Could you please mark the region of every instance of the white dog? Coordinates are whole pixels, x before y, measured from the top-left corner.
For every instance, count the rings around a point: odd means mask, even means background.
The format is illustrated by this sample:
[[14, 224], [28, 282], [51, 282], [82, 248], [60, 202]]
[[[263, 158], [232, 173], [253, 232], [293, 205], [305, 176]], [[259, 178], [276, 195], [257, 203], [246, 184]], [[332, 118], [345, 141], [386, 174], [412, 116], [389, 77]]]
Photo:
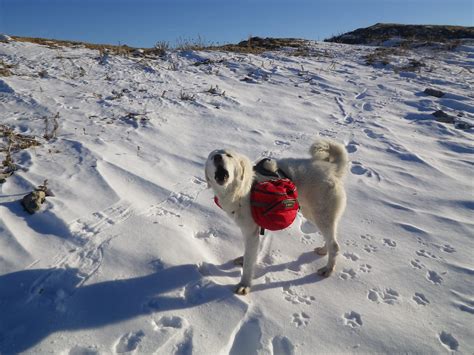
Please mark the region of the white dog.
[[[278, 167], [293, 181], [298, 190], [298, 199], [303, 216], [318, 227], [324, 237], [325, 245], [314, 250], [319, 255], [328, 255], [327, 265], [318, 270], [318, 274], [325, 277], [329, 276], [334, 270], [339, 247], [336, 238], [338, 222], [346, 207], [346, 197], [342, 180], [346, 172], [346, 167], [348, 159], [345, 149], [341, 144], [327, 140], [318, 140], [311, 146], [309, 152], [312, 158], [306, 159], [282, 159], [277, 162]], [[252, 185], [256, 179], [252, 163], [247, 157], [229, 150], [224, 149], [211, 152], [206, 162], [205, 173], [208, 184], [213, 190], [222, 209], [234, 220], [241, 230], [245, 239], [245, 250], [243, 258], [243, 271], [241, 280], [236, 290], [237, 294], [244, 295], [248, 294], [252, 283], [254, 267], [256, 263], [259, 246], [259, 227], [254, 221], [251, 213], [250, 196]]]

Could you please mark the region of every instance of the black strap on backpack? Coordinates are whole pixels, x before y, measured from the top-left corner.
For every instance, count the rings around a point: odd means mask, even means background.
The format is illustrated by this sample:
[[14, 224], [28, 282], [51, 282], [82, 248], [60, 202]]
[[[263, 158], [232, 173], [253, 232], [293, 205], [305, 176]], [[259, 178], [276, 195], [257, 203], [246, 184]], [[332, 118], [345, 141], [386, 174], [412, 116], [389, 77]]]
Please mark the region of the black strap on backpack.
[[[265, 164], [272, 161], [274, 159], [269, 158], [265, 158], [261, 160], [253, 167], [254, 171], [260, 175], [275, 179], [282, 179], [284, 178], [289, 179], [288, 175], [281, 169], [277, 167], [276, 171], [269, 170], [265, 168]], [[264, 235], [265, 230], [262, 226], [260, 229], [260, 235]]]

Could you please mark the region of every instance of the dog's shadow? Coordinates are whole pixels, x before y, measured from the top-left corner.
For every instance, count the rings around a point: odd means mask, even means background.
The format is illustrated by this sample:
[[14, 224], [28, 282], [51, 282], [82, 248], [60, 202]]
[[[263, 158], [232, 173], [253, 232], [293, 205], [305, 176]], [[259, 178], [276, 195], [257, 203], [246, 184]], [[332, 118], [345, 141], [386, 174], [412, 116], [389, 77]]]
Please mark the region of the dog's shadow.
[[[170, 267], [145, 276], [119, 280], [111, 280], [82, 286], [83, 279], [78, 269], [34, 269], [18, 271], [0, 276], [0, 353], [18, 353], [27, 351], [54, 332], [98, 328], [132, 319], [143, 315], [195, 307], [214, 302], [219, 302], [235, 298], [232, 285], [220, 285], [203, 276], [196, 265], [185, 264]], [[244, 301], [237, 298], [229, 302]]]
[[[321, 257], [313, 251], [309, 251], [311, 252], [306, 252], [302, 254], [295, 260], [285, 263], [278, 264], [274, 265], [269, 265], [264, 268], [265, 274], [272, 272], [277, 272], [281, 271], [290, 270], [296, 272], [301, 271], [301, 267], [305, 264], [310, 264], [321, 258]], [[264, 275], [259, 275], [262, 276]]]
[[[264, 277], [269, 274], [278, 272], [291, 271], [292, 273], [300, 273], [304, 264], [312, 264], [322, 257], [311, 251], [302, 254], [295, 260], [285, 263], [270, 265], [263, 264], [258, 266], [255, 275], [253, 285], [251, 289], [251, 293], [276, 288], [286, 288], [292, 286], [298, 286], [306, 284], [318, 282], [323, 280], [326, 278], [320, 276], [315, 272], [296, 279], [292, 279], [284, 281], [267, 282], [263, 283]], [[234, 260], [231, 260], [223, 264], [219, 265], [204, 263], [200, 266], [200, 271], [204, 276], [219, 277], [232, 277], [236, 279], [236, 284], [239, 280], [241, 266], [235, 264]]]
[[[31, 269], [0, 275], [0, 353], [18, 353], [27, 351], [51, 334], [60, 331], [97, 328], [131, 319], [142, 315], [196, 307], [210, 303], [233, 299], [229, 302], [244, 302], [245, 300], [234, 294], [235, 285], [240, 279], [241, 269], [231, 261], [218, 265], [204, 262], [200, 265], [188, 264], [172, 266], [148, 275], [128, 279], [104, 281], [88, 285], [82, 285], [83, 280], [78, 269]], [[296, 261], [263, 267], [263, 273], [257, 277], [251, 291], [256, 292], [273, 288], [286, 287], [316, 282], [322, 279], [314, 273], [295, 280], [272, 282], [262, 284], [261, 276], [274, 272], [289, 270], [298, 270], [304, 264], [313, 262], [318, 257], [313, 253], [304, 253]], [[224, 285], [214, 282], [220, 277], [228, 277], [235, 281], [226, 280]]]
[[294, 273], [299, 273], [301, 270], [303, 265], [307, 264], [311, 264], [322, 257], [311, 251], [302, 254], [295, 260], [285, 263], [262, 266], [255, 276], [256, 281], [251, 291], [254, 292], [266, 290], [274, 288], [286, 288], [292, 286], [300, 286], [306, 284], [318, 282], [324, 280], [325, 278], [320, 276], [315, 272], [296, 279], [292, 279], [284, 281], [267, 282], [262, 284], [257, 280], [262, 280], [265, 275], [272, 273], [280, 272], [288, 270], [292, 271]]

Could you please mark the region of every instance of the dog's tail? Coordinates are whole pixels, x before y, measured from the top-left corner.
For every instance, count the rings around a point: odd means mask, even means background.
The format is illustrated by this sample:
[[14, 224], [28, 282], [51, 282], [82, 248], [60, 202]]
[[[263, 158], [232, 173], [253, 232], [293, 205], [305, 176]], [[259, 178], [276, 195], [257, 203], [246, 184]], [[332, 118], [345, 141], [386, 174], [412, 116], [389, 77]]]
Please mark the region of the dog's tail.
[[344, 146], [342, 144], [329, 140], [324, 139], [320, 139], [313, 143], [308, 151], [314, 160], [326, 161], [331, 163], [335, 165], [335, 173], [338, 177], [342, 177], [346, 174], [348, 160], [348, 156]]

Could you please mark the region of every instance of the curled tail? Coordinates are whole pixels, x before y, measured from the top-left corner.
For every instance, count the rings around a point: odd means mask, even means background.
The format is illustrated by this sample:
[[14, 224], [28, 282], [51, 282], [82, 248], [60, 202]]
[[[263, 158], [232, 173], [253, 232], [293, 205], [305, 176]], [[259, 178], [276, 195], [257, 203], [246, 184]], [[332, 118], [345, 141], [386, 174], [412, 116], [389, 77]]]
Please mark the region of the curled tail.
[[335, 165], [335, 174], [339, 177], [344, 176], [346, 172], [348, 160], [348, 156], [344, 146], [342, 144], [328, 140], [322, 139], [318, 140], [312, 144], [309, 150], [310, 155], [312, 156], [313, 160], [317, 160], [326, 161], [331, 163]]

